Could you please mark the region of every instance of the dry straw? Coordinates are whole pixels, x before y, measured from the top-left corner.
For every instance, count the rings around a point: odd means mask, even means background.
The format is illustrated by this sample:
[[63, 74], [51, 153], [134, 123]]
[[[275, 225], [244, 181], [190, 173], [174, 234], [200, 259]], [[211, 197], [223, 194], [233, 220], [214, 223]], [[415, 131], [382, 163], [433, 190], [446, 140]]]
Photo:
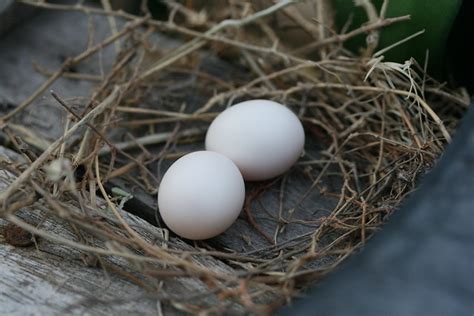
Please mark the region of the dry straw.
[[[404, 23], [410, 16], [383, 18], [388, 0], [378, 13], [369, 1], [360, 1], [369, 16], [369, 23], [349, 33], [336, 34], [327, 27], [333, 24], [329, 16], [317, 15], [325, 21], [305, 20], [294, 6], [294, 1], [283, 0], [260, 10], [247, 3], [231, 1], [222, 12], [206, 14], [172, 1], [167, 2], [170, 14], [168, 20], [153, 20], [145, 8], [141, 16], [111, 10], [108, 1], [102, 1], [104, 9], [83, 4], [68, 5], [22, 0], [28, 5], [55, 10], [78, 11], [87, 15], [106, 15], [113, 34], [100, 43], [69, 59], [57, 70], [52, 72], [36, 67], [49, 77], [28, 99], [1, 119], [2, 125], [14, 145], [21, 149], [15, 135], [29, 140], [31, 153], [21, 150], [29, 162], [26, 166], [8, 165], [9, 171], [17, 175], [11, 186], [0, 195], [2, 217], [42, 238], [85, 251], [99, 258], [122, 257], [132, 263], [134, 274], [121, 273], [126, 277], [150, 290], [150, 294], [184, 311], [220, 313], [231, 308], [240, 312], [267, 313], [288, 302], [335, 267], [370, 236], [416, 186], [417, 178], [435, 163], [469, 101], [452, 93], [427, 75], [425, 69], [412, 60], [402, 64], [383, 61], [383, 51], [375, 52], [379, 29], [394, 23]], [[192, 144], [201, 144], [205, 125], [227, 105], [235, 101], [251, 98], [268, 98], [288, 105], [298, 113], [305, 127], [310, 144], [319, 143], [318, 158], [311, 158], [311, 150], [290, 173], [273, 181], [253, 185], [248, 193], [245, 209], [249, 225], [268, 241], [266, 247], [244, 252], [195, 244], [185, 244], [176, 237], [169, 238], [165, 229], [162, 243], [152, 243], [133, 229], [119, 211], [130, 197], [124, 191], [112, 200], [103, 185], [110, 179], [140, 174], [136, 184], [153, 194], [160, 182], [151, 166], [175, 159], [188, 150]], [[69, 116], [63, 136], [52, 143], [38, 138], [27, 127], [12, 123], [12, 119], [30, 105], [60, 77], [97, 81], [97, 88], [80, 110], [74, 109], [60, 96], [64, 91], [56, 91], [52, 96]], [[177, 84], [172, 74], [196, 77], [205, 84], [199, 85], [205, 98], [196, 106], [183, 106], [180, 100], [162, 108], [143, 106], [156, 89], [166, 89]], [[91, 243], [83, 238], [72, 240], [29, 225], [16, 214], [19, 209], [30, 205], [44, 210], [46, 216], [59, 218], [73, 226], [80, 236], [91, 235], [102, 243]], [[67, 72], [71, 66], [79, 64], [113, 43], [118, 52], [114, 66], [103, 76]], [[269, 231], [256, 220], [254, 203], [264, 192], [279, 191], [274, 197], [280, 205], [274, 219], [277, 229]], [[289, 16], [302, 31], [314, 38], [309, 44], [299, 47], [290, 47], [274, 25], [276, 14]], [[202, 280], [206, 286], [200, 293], [184, 293], [180, 299], [169, 295], [151, 279], [189, 278]], [[218, 53], [242, 70], [232, 81], [199, 70], [203, 57]], [[314, 192], [334, 200], [333, 207], [317, 219], [298, 219], [295, 215]], [[291, 173], [306, 179], [308, 184], [290, 207], [282, 207]], [[168, 52], [152, 51], [155, 44], [152, 34], [159, 31], [179, 39], [182, 44]], [[368, 34], [371, 40], [366, 50], [356, 57], [342, 47], [344, 42], [360, 34]], [[121, 142], [114, 141], [113, 134], [126, 127], [137, 137]], [[309, 228], [304, 233], [282, 236], [284, 228], [295, 223]], [[97, 221], [92, 214], [102, 214], [109, 209], [113, 221]], [[220, 269], [206, 265], [206, 258], [221, 261], [228, 269]], [[79, 165], [84, 169], [84, 177], [75, 180], [73, 172]], [[98, 190], [105, 199], [105, 205], [94, 193]], [[155, 146], [160, 151], [150, 152], [145, 146]], [[330, 180], [337, 185], [330, 188], [324, 184]], [[319, 9], [328, 2], [317, 1]]]

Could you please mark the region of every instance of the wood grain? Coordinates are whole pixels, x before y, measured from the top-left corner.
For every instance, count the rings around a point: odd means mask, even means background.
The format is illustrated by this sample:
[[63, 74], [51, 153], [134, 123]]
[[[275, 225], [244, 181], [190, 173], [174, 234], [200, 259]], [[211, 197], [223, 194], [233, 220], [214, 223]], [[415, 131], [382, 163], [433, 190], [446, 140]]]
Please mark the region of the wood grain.
[[[180, 315], [170, 302], [179, 302], [198, 293], [204, 293], [208, 287], [198, 279], [180, 278], [162, 280], [158, 278], [145, 278], [137, 273], [132, 263], [118, 257], [103, 257], [99, 258], [73, 248], [38, 237], [27, 247], [19, 247], [9, 244], [5, 229], [9, 224], [5, 219], [0, 219], [0, 282], [0, 315], [61, 315], [65, 314], [112, 315], [156, 315], [160, 307], [167, 311], [166, 315]], [[65, 222], [47, 215], [46, 211], [33, 207], [29, 207], [19, 210], [18, 215], [28, 223], [40, 229], [70, 240], [76, 240], [77, 236], [70, 225]], [[150, 243], [155, 243], [164, 238], [163, 230], [150, 224], [144, 220], [126, 212], [120, 212], [128, 224]], [[203, 265], [222, 271], [233, 272], [232, 268], [211, 257], [198, 259]], [[16, 176], [0, 168], [0, 191], [5, 190]], [[0, 160], [21, 160], [20, 156], [8, 149], [0, 146]], [[193, 250], [191, 246], [178, 240], [174, 240], [181, 249]], [[142, 285], [133, 284], [128, 277], [121, 277], [121, 273], [134, 276]], [[100, 216], [110, 216], [104, 208]], [[154, 288], [162, 288], [160, 292], [149, 291]], [[99, 198], [98, 203], [105, 206], [105, 202]], [[210, 296], [207, 302], [211, 303], [215, 298]], [[76, 205], [70, 204], [70, 209], [76, 209]], [[104, 246], [99, 242], [95, 242], [96, 246]], [[160, 298], [165, 298], [166, 302], [160, 302]], [[122, 271], [118, 274], [113, 270]]]
[[[169, 302], [187, 301], [188, 297], [208, 291], [207, 286], [199, 280], [178, 278], [163, 281], [163, 290], [156, 292], [149, 292], [106, 269], [90, 266], [90, 257], [83, 252], [42, 239], [27, 248], [12, 247], [3, 236], [0, 242], [0, 253], [5, 259], [0, 261], [0, 314], [42, 314], [61, 315], [66, 313], [99, 315], [158, 314], [158, 297], [165, 297], [167, 303], [162, 304], [166, 315], [178, 313]], [[89, 23], [94, 25], [94, 43], [110, 34], [106, 19], [102, 17], [91, 17], [75, 12], [41, 12], [38, 16], [16, 29], [0, 40], [0, 68], [4, 74], [0, 78], [0, 113], [7, 113], [31, 94], [47, 77], [33, 70], [32, 61], [51, 71], [56, 70], [67, 57], [76, 55], [86, 48]], [[313, 180], [304, 173], [307, 167], [298, 164], [285, 179], [279, 179], [274, 186], [251, 203], [251, 212], [260, 226], [280, 244], [314, 231], [318, 218], [327, 214], [337, 200], [324, 196], [315, 189], [302, 204], [294, 208]], [[197, 243], [199, 247], [195, 248], [172, 235], [173, 240], [181, 249], [196, 250], [213, 250], [273, 256], [277, 247], [271, 244], [250, 225], [243, 211], [233, 226], [223, 234], [210, 240]], [[126, 203], [126, 209], [133, 214], [121, 212], [127, 221], [149, 240], [156, 240], [156, 236], [163, 236], [163, 231], [159, 226], [156, 196], [147, 192], [125, 178], [116, 178], [108, 183], [108, 188], [119, 187], [134, 195], [134, 199]], [[14, 123], [27, 127], [32, 132], [50, 142], [62, 135], [66, 114], [46, 92], [14, 119]], [[195, 87], [200, 81], [191, 73], [167, 88], [172, 92], [168, 94], [157, 88], [141, 106], [175, 111], [185, 102], [188, 110], [205, 103], [209, 96], [200, 95]], [[80, 107], [98, 82], [61, 78], [51, 87], [74, 107]], [[245, 79], [248, 75], [231, 64], [203, 52], [200, 70], [225, 82], [234, 76]], [[26, 220], [58, 235], [73, 240], [75, 236], [69, 226], [50, 217], [45, 217], [43, 211], [27, 207], [20, 212]], [[116, 56], [113, 47], [109, 47], [96, 56], [75, 67], [75, 72], [97, 76], [107, 72]], [[204, 266], [235, 273], [233, 269], [223, 261], [208, 256], [200, 259]], [[307, 140], [306, 157], [310, 159], [319, 159], [320, 144], [313, 140]], [[155, 33], [152, 39], [162, 47], [173, 47], [177, 42]], [[180, 145], [179, 151], [203, 150], [202, 142]], [[155, 165], [150, 168], [159, 178], [173, 161], [165, 161], [159, 171]], [[133, 269], [127, 261], [117, 259], [110, 262], [129, 272]], [[0, 179], [0, 187], [5, 188], [12, 180], [11, 176]], [[162, 146], [147, 146], [152, 155], [158, 153]], [[250, 183], [246, 187], [247, 192], [253, 192], [259, 185]], [[146, 283], [156, 287], [161, 280], [146, 279]], [[329, 180], [323, 180], [321, 185], [330, 188], [335, 185]], [[15, 160], [14, 153], [3, 150], [3, 154]], [[0, 231], [8, 223], [0, 220]], [[284, 181], [284, 194], [281, 193], [281, 181]], [[22, 134], [23, 141], [28, 142], [27, 135]], [[209, 296], [208, 304], [217, 298]], [[163, 128], [162, 124], [157, 124], [157, 131]], [[207, 123], [202, 123], [200, 127], [205, 129]], [[310, 225], [301, 223], [310, 220]], [[235, 312], [243, 312], [236, 307]]]

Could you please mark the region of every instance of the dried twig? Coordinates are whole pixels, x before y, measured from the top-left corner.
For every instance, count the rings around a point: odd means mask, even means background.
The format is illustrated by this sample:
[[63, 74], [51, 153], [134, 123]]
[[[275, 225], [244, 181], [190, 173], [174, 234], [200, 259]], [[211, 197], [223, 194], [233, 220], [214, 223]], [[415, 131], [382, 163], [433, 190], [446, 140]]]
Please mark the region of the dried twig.
[[88, 49], [82, 53], [72, 58], [66, 60], [60, 68], [46, 81], [26, 100], [10, 112], [4, 115], [0, 120], [1, 123], [5, 123], [14, 116], [29, 106], [32, 102], [49, 88], [66, 70], [72, 66], [77, 64], [101, 50], [108, 45], [114, 42], [121, 37], [125, 35], [146, 21], [146, 19], [140, 19], [128, 25], [119, 32], [111, 36], [100, 43]]
[[45, 162], [49, 159], [52, 154], [58, 149], [60, 145], [76, 132], [79, 128], [83, 126], [116, 102], [120, 97], [120, 87], [115, 87], [114, 91], [109, 96], [69, 129], [66, 133], [54, 142], [12, 183], [7, 190], [0, 193], [0, 204], [3, 210], [5, 210], [8, 197], [22, 185], [31, 175], [34, 172]]

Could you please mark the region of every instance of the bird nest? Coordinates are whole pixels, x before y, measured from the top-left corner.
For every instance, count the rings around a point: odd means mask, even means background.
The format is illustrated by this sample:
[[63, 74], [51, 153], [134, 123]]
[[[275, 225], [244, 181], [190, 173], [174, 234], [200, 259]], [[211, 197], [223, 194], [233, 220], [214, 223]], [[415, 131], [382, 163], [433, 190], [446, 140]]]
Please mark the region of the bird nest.
[[[58, 78], [75, 75], [80, 80], [90, 79], [70, 72], [71, 68], [110, 45], [116, 45], [117, 55], [112, 67], [101, 77], [93, 94], [85, 100], [72, 102], [61, 97], [62, 91], [53, 92], [54, 99], [68, 115], [63, 135], [40, 151], [27, 155], [11, 131], [11, 143], [28, 158], [26, 163], [7, 166], [17, 177], [1, 195], [2, 217], [41, 238], [76, 248], [102, 260], [122, 258], [130, 263], [124, 276], [145, 287], [162, 302], [192, 313], [234, 311], [269, 312], [286, 303], [334, 269], [356, 249], [363, 245], [416, 186], [418, 178], [431, 168], [447, 143], [468, 103], [466, 98], [449, 91], [426, 73], [426, 67], [411, 59], [403, 63], [385, 62], [382, 51], [376, 51], [378, 30], [389, 24], [402, 23], [409, 17], [382, 18], [346, 34], [331, 34], [325, 26], [299, 19], [291, 1], [285, 0], [259, 8], [248, 4], [230, 3], [230, 10], [209, 14], [168, 1], [169, 17], [163, 20], [152, 19], [146, 10], [140, 15], [83, 5], [64, 5], [46, 2], [23, 1], [42, 8], [74, 11], [108, 16], [113, 34], [102, 42], [67, 60], [32, 96], [1, 120], [7, 128], [12, 117], [24, 110]], [[246, 184], [247, 194], [243, 214], [226, 233], [211, 240], [195, 242], [180, 239], [164, 228], [157, 209], [151, 217], [162, 233], [158, 241], [146, 237], [123, 216], [123, 210], [144, 216], [135, 201], [143, 194], [155, 200], [161, 177], [171, 163], [182, 155], [202, 148], [206, 129], [214, 117], [234, 102], [257, 98], [270, 99], [286, 105], [298, 115], [304, 125], [307, 141], [304, 155], [289, 172], [273, 180]], [[72, 225], [77, 234], [94, 238], [59, 238], [52, 231], [31, 226], [17, 210], [29, 205], [42, 205], [43, 216], [60, 219], [63, 225]], [[293, 17], [294, 28], [315, 36], [310, 44], [297, 47], [280, 39], [282, 35], [273, 24], [278, 13]], [[162, 283], [173, 279], [198, 281], [201, 285], [196, 292], [184, 290], [178, 298], [168, 293]], [[365, 33], [373, 40], [359, 56], [344, 50], [344, 41]], [[173, 48], [163, 49], [157, 32], [177, 39]], [[98, 220], [105, 213], [110, 220]], [[127, 184], [120, 187], [115, 179]]]

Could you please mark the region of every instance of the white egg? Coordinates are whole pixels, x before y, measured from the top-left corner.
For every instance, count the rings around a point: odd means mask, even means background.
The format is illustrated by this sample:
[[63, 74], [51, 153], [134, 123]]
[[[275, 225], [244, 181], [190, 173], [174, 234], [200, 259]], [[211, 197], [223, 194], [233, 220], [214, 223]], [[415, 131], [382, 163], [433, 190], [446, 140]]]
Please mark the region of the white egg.
[[265, 100], [253, 100], [236, 104], [219, 114], [211, 124], [206, 135], [206, 150], [218, 152], [230, 158], [239, 168], [245, 180], [255, 181], [273, 178], [287, 171], [299, 158], [303, 150], [305, 138], [303, 126], [297, 116], [286, 107], [276, 102]]
[[245, 188], [243, 179], [237, 167], [231, 160], [219, 153], [207, 151], [198, 151], [186, 155], [177, 160], [167, 171], [161, 181], [158, 194], [158, 207], [163, 220], [170, 229], [178, 235], [188, 239], [199, 240], [211, 238], [225, 231], [237, 218], [243, 206], [245, 195]]

